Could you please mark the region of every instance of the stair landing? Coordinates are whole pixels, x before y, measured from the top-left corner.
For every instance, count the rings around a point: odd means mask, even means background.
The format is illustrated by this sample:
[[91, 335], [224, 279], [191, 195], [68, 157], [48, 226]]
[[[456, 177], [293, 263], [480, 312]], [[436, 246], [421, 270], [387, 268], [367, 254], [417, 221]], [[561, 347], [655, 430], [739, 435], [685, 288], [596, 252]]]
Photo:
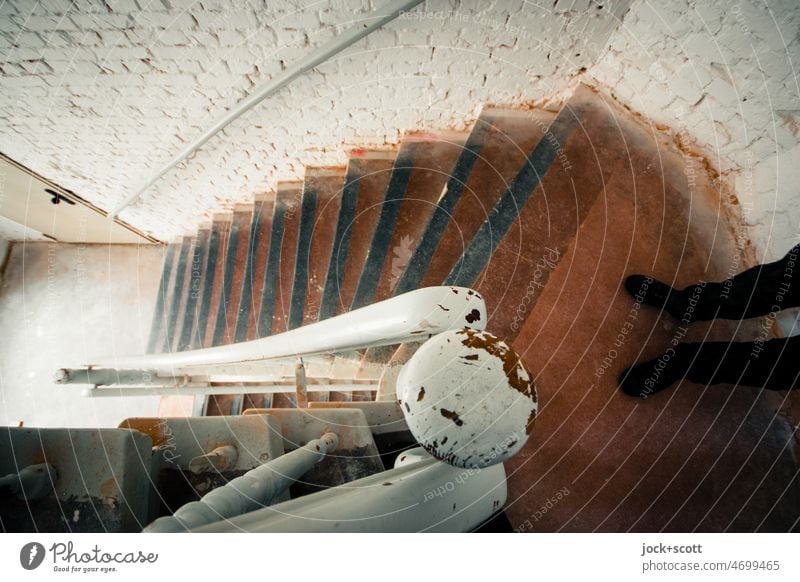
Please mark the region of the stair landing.
[[[683, 384], [641, 401], [619, 393], [615, 378], [630, 364], [659, 356], [684, 334], [681, 324], [644, 305], [639, 311], [621, 285], [627, 275], [644, 272], [681, 287], [695, 282], [725, 279], [731, 266], [747, 267], [751, 258], [736, 248], [735, 235], [725, 215], [720, 184], [700, 159], [686, 156], [663, 134], [598, 96], [594, 97], [618, 123], [618, 129], [589, 136], [604, 177], [603, 192], [543, 289], [534, 288], [540, 297], [513, 344], [535, 371], [541, 409], [529, 444], [506, 465], [509, 475], [509, 501], [506, 511], [514, 527], [523, 531], [786, 531], [800, 506], [792, 448], [792, 428], [779, 413], [774, 398], [760, 396], [757, 389]], [[685, 340], [737, 338], [742, 341], [755, 337], [759, 322], [721, 322], [690, 325]]]

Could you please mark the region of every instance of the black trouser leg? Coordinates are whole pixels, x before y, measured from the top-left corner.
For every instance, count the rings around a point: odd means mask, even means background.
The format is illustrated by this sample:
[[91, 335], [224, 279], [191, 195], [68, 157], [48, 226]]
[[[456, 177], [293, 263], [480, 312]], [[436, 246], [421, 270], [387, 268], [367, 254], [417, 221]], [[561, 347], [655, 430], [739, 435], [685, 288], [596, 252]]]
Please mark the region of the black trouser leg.
[[675, 376], [684, 372], [683, 377], [693, 382], [708, 385], [722, 383], [761, 387], [771, 390], [792, 390], [800, 388], [800, 336], [776, 339], [760, 342], [714, 342], [681, 344], [675, 348]]
[[730, 319], [740, 319], [761, 316], [786, 308], [800, 306], [800, 244], [790, 250], [783, 258], [775, 262], [756, 266], [720, 283], [708, 283], [689, 286], [679, 292], [682, 305], [693, 320], [705, 320], [717, 318]]

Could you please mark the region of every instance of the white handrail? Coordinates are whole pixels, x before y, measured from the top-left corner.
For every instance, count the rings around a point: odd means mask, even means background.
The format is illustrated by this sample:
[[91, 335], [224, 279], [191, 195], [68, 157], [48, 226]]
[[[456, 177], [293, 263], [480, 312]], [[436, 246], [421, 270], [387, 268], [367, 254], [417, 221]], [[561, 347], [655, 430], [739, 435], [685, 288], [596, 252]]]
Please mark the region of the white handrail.
[[279, 90], [304, 73], [319, 65], [397, 17], [420, 4], [424, 0], [392, 0], [386, 5], [373, 12], [338, 36], [320, 46], [298, 62], [270, 80], [223, 115], [217, 122], [184, 148], [176, 157], [162, 167], [133, 193], [129, 195], [108, 214], [108, 218], [112, 220], [125, 208], [134, 202], [158, 180], [201, 147], [221, 130], [259, 103]]
[[420, 289], [389, 299], [319, 322], [266, 338], [204, 349], [172, 353], [108, 357], [87, 363], [85, 369], [62, 369], [57, 374], [57, 381], [64, 384], [71, 378], [86, 377], [86, 369], [141, 370], [167, 376], [197, 376], [204, 372], [246, 374], [248, 363], [261, 365], [279, 361], [293, 362], [299, 357], [341, 353], [353, 350], [425, 340], [442, 332], [469, 327], [476, 330], [483, 330], [487, 319], [485, 301], [476, 291], [461, 287], [441, 286]]

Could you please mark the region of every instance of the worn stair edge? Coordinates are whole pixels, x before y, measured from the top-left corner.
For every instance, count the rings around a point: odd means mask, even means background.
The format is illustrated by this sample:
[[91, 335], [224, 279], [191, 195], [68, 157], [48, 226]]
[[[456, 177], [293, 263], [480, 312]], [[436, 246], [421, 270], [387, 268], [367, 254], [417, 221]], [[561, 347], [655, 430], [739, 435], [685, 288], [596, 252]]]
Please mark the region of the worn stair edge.
[[203, 331], [203, 347], [212, 347], [219, 311], [223, 308], [222, 295], [224, 282], [225, 266], [229, 243], [228, 238], [230, 232], [232, 217], [230, 213], [220, 213], [214, 219], [214, 228], [218, 233], [218, 247], [217, 258], [212, 272], [211, 291], [207, 298], [208, 307], [206, 327]]
[[289, 330], [289, 319], [297, 258], [297, 247], [299, 239], [303, 202], [303, 191], [301, 183], [287, 183], [282, 186], [286, 205], [278, 277], [276, 283], [277, 290], [272, 327], [272, 336]]
[[194, 243], [192, 237], [183, 237], [180, 250], [178, 256], [175, 276], [171, 292], [172, 298], [167, 309], [167, 323], [164, 340], [162, 346], [164, 350], [171, 350], [175, 340], [176, 332], [176, 328], [181, 310], [185, 303], [187, 294], [187, 265], [189, 265], [188, 257]]
[[525, 163], [510, 186], [505, 190], [485, 221], [468, 245], [466, 250], [453, 267], [444, 284], [448, 285], [467, 286], [472, 285], [486, 265], [490, 257], [517, 218], [519, 213], [550, 168], [578, 122], [577, 114], [569, 107], [564, 107], [547, 129], [546, 134], [529, 154]]
[[304, 184], [300, 209], [300, 221], [295, 252], [295, 264], [287, 326], [288, 330], [294, 329], [303, 325], [303, 317], [308, 289], [309, 265], [309, 256], [314, 225], [317, 208], [317, 191], [307, 180]]
[[219, 310], [217, 325], [215, 331], [214, 345], [226, 345], [234, 342], [235, 329], [240, 313], [242, 293], [249, 254], [253, 208], [253, 204], [237, 204], [234, 209], [226, 261], [225, 276], [223, 288], [223, 301], [224, 309]]
[[186, 349], [198, 349], [204, 346], [211, 306], [212, 297], [214, 292], [215, 275], [219, 261], [218, 259], [223, 246], [224, 226], [221, 218], [217, 217], [212, 223], [210, 229], [208, 247], [198, 305], [196, 320], [194, 324], [189, 344]]
[[235, 342], [241, 342], [256, 338], [251, 334], [255, 329], [263, 286], [267, 261], [274, 204], [274, 196], [259, 194], [254, 197], [254, 207], [251, 224], [251, 234], [249, 242], [248, 259], [244, 277], [241, 301], [242, 312], [237, 319], [235, 334]]
[[170, 283], [173, 278], [177, 255], [178, 248], [178, 244], [173, 242], [167, 245], [164, 251], [164, 258], [159, 285], [157, 293], [151, 327], [147, 345], [147, 353], [156, 353], [159, 349], [159, 341], [166, 326], [167, 316], [166, 307], [171, 297]]
[[262, 289], [259, 312], [253, 335], [255, 339], [269, 336], [272, 332], [273, 316], [275, 312], [275, 303], [277, 292], [278, 273], [280, 268], [280, 262], [286, 207], [286, 189], [279, 188], [277, 193], [273, 212], [267, 260], [261, 285]]
[[211, 225], [200, 225], [196, 238], [189, 269], [189, 291], [181, 322], [174, 346], [174, 351], [182, 351], [190, 348], [198, 314], [198, 307], [202, 299], [201, 295], [203, 279], [207, 264]]
[[369, 247], [369, 251], [363, 266], [350, 309], [357, 309], [372, 303], [384, 262], [387, 256], [402, 205], [405, 198], [409, 181], [414, 168], [418, 142], [404, 143], [392, 167], [391, 173]]
[[462, 152], [445, 187], [444, 191], [406, 268], [394, 289], [393, 295], [399, 295], [417, 289], [420, 285], [435, 252], [438, 247], [445, 229], [450, 219], [451, 214], [461, 196], [470, 174], [479, 156], [488, 133], [488, 127], [481, 123], [477, 123], [467, 139]]

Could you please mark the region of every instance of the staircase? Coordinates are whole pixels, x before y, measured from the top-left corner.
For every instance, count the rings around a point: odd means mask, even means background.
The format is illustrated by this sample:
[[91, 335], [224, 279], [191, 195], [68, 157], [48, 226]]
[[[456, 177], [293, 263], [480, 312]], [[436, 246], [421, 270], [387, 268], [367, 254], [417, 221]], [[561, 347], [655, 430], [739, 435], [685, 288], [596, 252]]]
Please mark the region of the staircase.
[[[616, 390], [617, 373], [638, 358], [659, 355], [676, 335], [676, 325], [643, 308], [628, 328], [633, 302], [621, 288], [625, 275], [644, 271], [681, 286], [699, 280], [723, 279], [734, 260], [743, 268], [749, 256], [738, 248], [722, 202], [727, 193], [702, 159], [588, 87], [579, 87], [560, 111], [485, 108], [469, 133], [409, 134], [395, 151], [353, 151], [346, 168], [307, 168], [303, 183], [281, 183], [274, 194], [259, 194], [167, 247], [149, 347], [150, 353], [198, 349], [269, 336], [318, 321], [418, 288], [443, 284], [471, 287], [484, 296], [489, 316], [487, 330], [512, 342], [536, 377], [541, 400], [539, 420], [527, 447], [507, 464], [509, 488], [508, 516], [514, 528], [523, 531], [787, 530], [785, 508], [800, 503], [791, 429], [775, 412], [776, 403], [757, 398], [757, 391], [686, 385], [644, 402], [628, 399]], [[297, 406], [293, 394], [208, 397], [203, 415], [240, 415], [244, 410]], [[395, 357], [408, 357], [408, 346], [401, 355], [382, 347], [353, 354], [352, 380], [374, 378]], [[692, 327], [687, 338], [746, 336], [752, 328], [720, 322]], [[376, 399], [373, 390], [310, 394], [322, 404]]]

